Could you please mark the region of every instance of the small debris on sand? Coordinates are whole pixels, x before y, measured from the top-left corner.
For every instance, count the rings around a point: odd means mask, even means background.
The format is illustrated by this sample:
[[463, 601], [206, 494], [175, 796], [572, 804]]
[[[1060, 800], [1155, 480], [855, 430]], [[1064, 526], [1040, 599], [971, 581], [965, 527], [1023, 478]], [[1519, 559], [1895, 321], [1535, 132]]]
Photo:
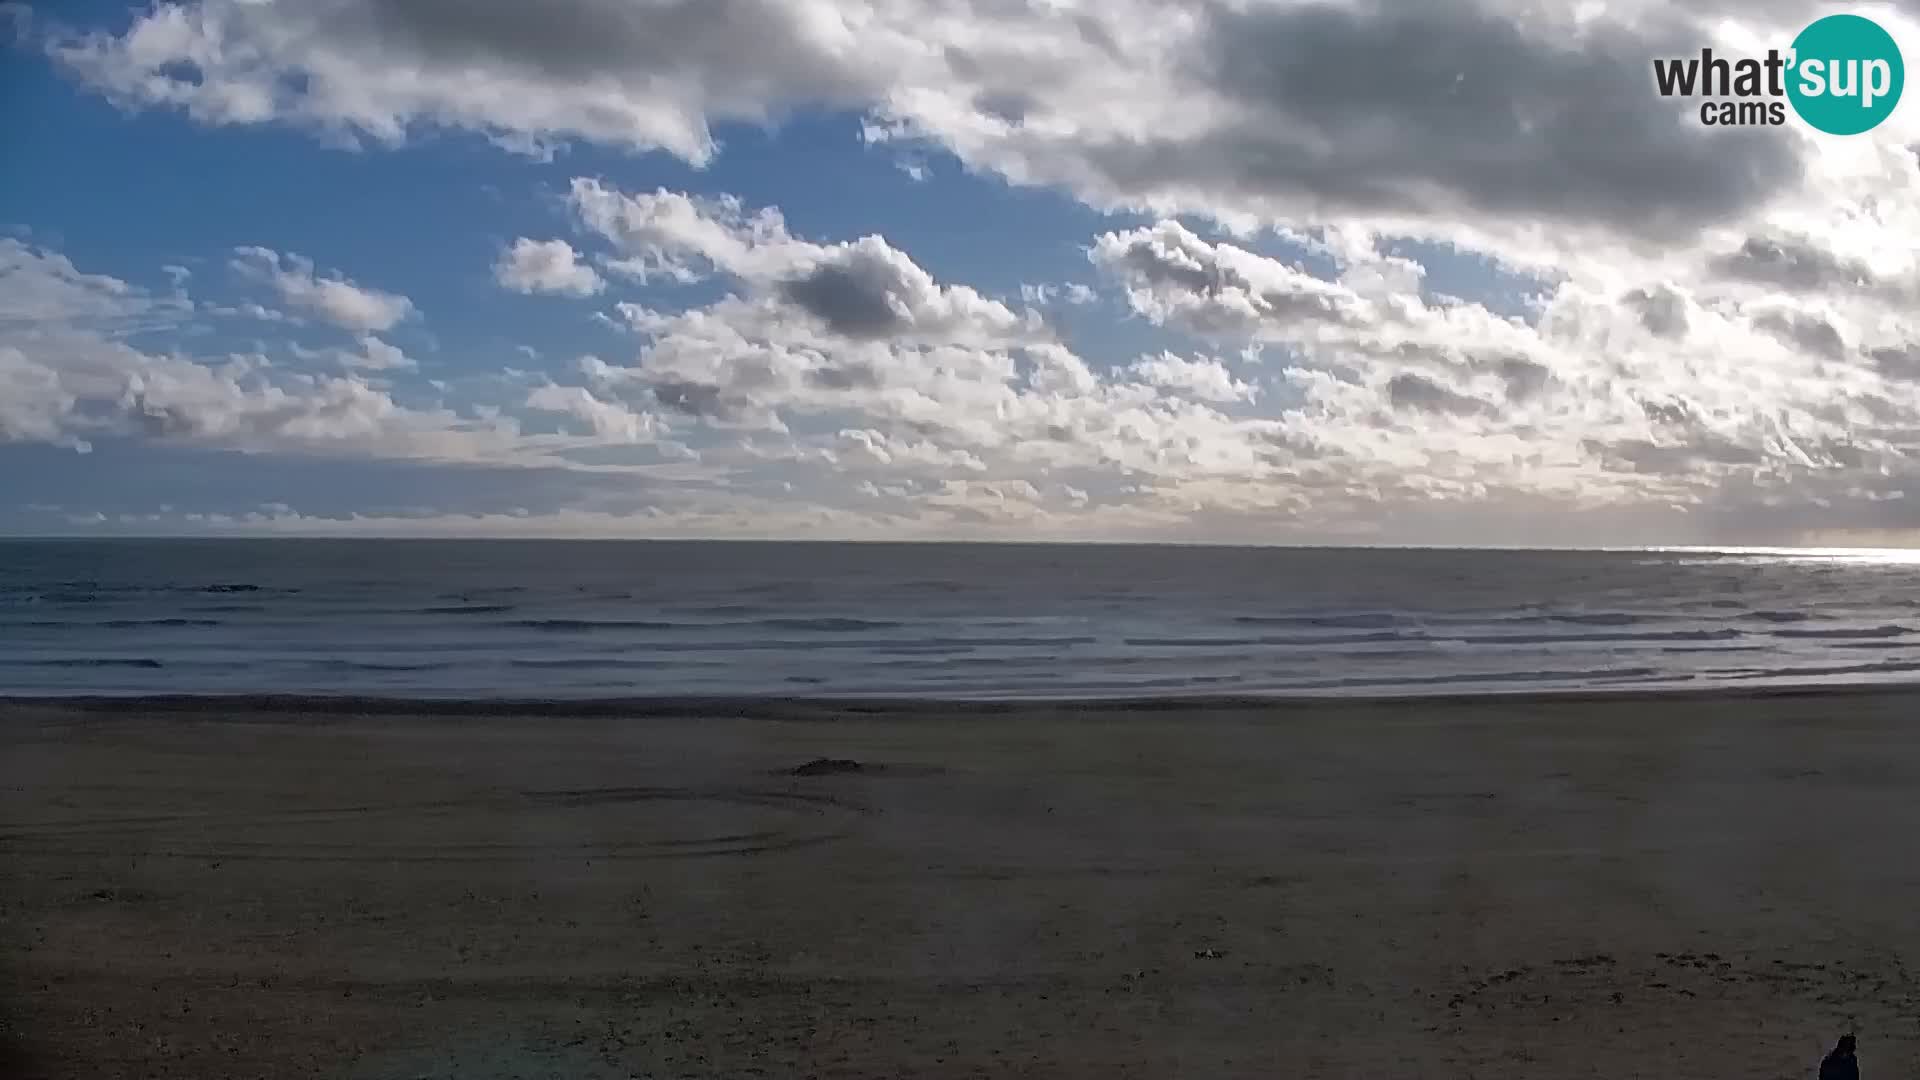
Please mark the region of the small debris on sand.
[[850, 759], [816, 758], [791, 769], [790, 774], [796, 776], [815, 776], [848, 773], [858, 773], [866, 771], [867, 767], [858, 761]]

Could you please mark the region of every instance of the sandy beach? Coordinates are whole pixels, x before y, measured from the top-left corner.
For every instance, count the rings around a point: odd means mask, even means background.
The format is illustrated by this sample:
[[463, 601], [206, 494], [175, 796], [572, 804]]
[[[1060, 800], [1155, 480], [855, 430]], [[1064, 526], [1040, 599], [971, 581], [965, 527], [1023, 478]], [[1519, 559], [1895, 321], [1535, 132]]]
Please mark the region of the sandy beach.
[[[1834, 1036], [1856, 1025], [1867, 1076], [1911, 1075], [1919, 1067], [1920, 865], [1907, 852], [1920, 820], [1920, 694], [1858, 693], [1266, 704], [1225, 702], [988, 706], [688, 702], [561, 707], [286, 701], [17, 702], [0, 706], [0, 917], [9, 1077], [605, 1078], [610, 1077], [1809, 1076]], [[860, 764], [798, 770], [821, 757]]]

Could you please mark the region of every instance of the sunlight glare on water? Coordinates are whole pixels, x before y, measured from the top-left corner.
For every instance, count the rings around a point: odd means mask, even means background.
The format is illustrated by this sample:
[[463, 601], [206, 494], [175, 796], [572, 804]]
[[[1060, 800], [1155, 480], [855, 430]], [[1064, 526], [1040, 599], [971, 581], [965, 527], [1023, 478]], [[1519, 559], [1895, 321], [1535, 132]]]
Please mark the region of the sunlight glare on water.
[[1641, 549], [1650, 553], [1749, 558], [1763, 562], [1796, 563], [1820, 563], [1824, 562], [1893, 565], [1920, 565], [1920, 548], [1783, 547], [1653, 547]]

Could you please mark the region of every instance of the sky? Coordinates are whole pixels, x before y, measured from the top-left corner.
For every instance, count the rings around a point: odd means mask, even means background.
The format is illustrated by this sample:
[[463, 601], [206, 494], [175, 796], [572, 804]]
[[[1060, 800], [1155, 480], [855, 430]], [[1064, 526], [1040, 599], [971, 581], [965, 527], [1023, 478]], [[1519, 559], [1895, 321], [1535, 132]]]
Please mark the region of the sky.
[[1871, 17], [1920, 58], [1920, 1], [1849, 7], [1784, 0], [1429, 0], [194, 0], [141, 5], [65, 0], [0, 8], [0, 533], [603, 536], [1407, 544], [1920, 546], [1920, 204], [1920, 106], [1906, 101], [1869, 133], [1836, 137], [1806, 125], [1707, 127], [1692, 102], [1655, 93], [1653, 59], [1784, 49], [1810, 20], [1842, 9]]

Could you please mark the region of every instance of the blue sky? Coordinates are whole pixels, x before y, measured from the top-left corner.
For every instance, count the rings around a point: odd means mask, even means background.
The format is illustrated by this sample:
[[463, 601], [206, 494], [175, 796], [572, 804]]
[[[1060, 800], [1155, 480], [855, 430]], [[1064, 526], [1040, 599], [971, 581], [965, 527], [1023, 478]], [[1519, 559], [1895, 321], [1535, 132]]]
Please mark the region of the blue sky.
[[[184, 3], [13, 5], [0, 183], [0, 531], [261, 532], [1429, 542], [1906, 542], [1920, 335], [1908, 317], [1920, 273], [1892, 237], [1913, 223], [1914, 111], [1843, 142], [1802, 129], [1711, 132], [1637, 85], [1673, 28], [1627, 4], [1597, 24], [1569, 5], [1558, 37], [1498, 6], [1455, 12], [1271, 3], [1131, 4], [567, 0], [533, 17], [509, 4], [406, 5], [387, 0], [188, 0]], [[1799, 15], [1702, 10], [1697, 33], [1765, 39]]]

